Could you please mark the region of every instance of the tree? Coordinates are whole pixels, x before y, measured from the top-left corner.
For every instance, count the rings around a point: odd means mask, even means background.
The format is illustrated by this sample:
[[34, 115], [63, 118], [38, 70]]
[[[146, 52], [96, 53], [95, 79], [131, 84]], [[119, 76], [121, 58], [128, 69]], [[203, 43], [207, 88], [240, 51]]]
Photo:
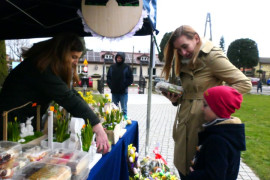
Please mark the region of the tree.
[[170, 33], [165, 33], [161, 41], [159, 47], [160, 45], [160, 52], [158, 56], [160, 61], [163, 62], [164, 60], [164, 56], [163, 52], [164, 54], [164, 49], [172, 33], [173, 32], [168, 32]]
[[250, 39], [246, 38], [244, 39], [238, 39], [234, 41], [229, 45], [228, 49], [227, 56], [232, 63], [233, 64], [238, 68], [243, 68], [243, 72], [245, 72], [245, 69], [248, 68], [252, 68], [258, 64], [259, 60], [259, 54], [256, 42]]
[[7, 41], [7, 45], [10, 51], [10, 55], [12, 58], [13, 59], [17, 59], [21, 60], [22, 49], [24, 48], [28, 48], [30, 45], [30, 41], [27, 39], [18, 39], [14, 40], [9, 40]]
[[2, 86], [4, 81], [8, 74], [8, 69], [6, 59], [6, 49], [5, 42], [4, 40], [0, 40], [0, 86]]
[[224, 36], [221, 36], [219, 46], [220, 44], [220, 47], [223, 51], [225, 54], [225, 45]]

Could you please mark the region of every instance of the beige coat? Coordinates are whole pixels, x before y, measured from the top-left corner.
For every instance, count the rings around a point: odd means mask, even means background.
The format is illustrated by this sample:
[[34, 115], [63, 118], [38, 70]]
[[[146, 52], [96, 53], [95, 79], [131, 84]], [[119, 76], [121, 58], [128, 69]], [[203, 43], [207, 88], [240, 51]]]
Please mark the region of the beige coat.
[[180, 77], [184, 91], [183, 95], [179, 101], [179, 105], [173, 129], [173, 138], [175, 142], [174, 157], [174, 163], [176, 167], [182, 174], [186, 175], [189, 171], [190, 163], [193, 158], [196, 150], [195, 148], [198, 142], [198, 132], [202, 130], [202, 124], [205, 123], [202, 110], [203, 102], [203, 92], [207, 89], [214, 86], [222, 85], [223, 81], [228, 85], [236, 89], [241, 93], [246, 93], [250, 91], [252, 86], [250, 80], [228, 60], [221, 49], [213, 46], [212, 42], [206, 41], [197, 60], [198, 65], [196, 69], [190, 70], [187, 65], [181, 64]]

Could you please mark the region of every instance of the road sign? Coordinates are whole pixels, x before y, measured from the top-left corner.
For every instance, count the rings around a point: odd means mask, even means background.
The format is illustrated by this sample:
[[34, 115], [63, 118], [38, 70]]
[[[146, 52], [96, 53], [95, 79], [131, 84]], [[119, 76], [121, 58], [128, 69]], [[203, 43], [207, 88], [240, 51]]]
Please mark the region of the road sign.
[[84, 65], [88, 65], [87, 59], [85, 59], [83, 63]]

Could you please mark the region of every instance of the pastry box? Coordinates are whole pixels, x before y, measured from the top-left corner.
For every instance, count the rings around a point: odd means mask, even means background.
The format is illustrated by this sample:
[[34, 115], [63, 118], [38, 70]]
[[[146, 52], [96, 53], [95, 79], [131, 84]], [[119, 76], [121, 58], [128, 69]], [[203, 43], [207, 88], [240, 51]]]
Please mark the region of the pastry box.
[[77, 175], [78, 175], [85, 172], [86, 168], [87, 169], [90, 162], [90, 154], [86, 152], [83, 151], [73, 150], [58, 148], [59, 149], [52, 150], [48, 155], [43, 161], [44, 162], [54, 164], [68, 165], [71, 169], [72, 174]]
[[40, 162], [31, 162], [30, 164], [24, 167], [15, 174], [14, 175], [12, 179], [17, 180], [35, 180], [39, 179], [46, 180], [70, 180], [71, 178], [71, 172], [70, 167], [62, 165], [50, 164], [48, 164]]
[[31, 162], [34, 161], [39, 161], [43, 159], [50, 151], [50, 149], [48, 148], [42, 148], [41, 146], [29, 144], [24, 144], [26, 145], [22, 145], [22, 156], [29, 159]]

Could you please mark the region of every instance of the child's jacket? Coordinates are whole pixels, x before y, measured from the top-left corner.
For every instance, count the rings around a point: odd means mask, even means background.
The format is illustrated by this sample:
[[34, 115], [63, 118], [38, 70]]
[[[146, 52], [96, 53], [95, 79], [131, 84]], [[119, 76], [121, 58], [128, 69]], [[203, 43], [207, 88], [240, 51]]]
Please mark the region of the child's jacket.
[[197, 179], [202, 180], [233, 180], [237, 179], [238, 174], [239, 170], [240, 160], [240, 151], [246, 150], [245, 139], [245, 133], [244, 126], [238, 118], [233, 117], [232, 119], [227, 120], [215, 125], [207, 127], [203, 132], [199, 133], [199, 145], [197, 148], [197, 152], [195, 157], [192, 161], [194, 171], [189, 174], [188, 177], [189, 180], [193, 180]]

